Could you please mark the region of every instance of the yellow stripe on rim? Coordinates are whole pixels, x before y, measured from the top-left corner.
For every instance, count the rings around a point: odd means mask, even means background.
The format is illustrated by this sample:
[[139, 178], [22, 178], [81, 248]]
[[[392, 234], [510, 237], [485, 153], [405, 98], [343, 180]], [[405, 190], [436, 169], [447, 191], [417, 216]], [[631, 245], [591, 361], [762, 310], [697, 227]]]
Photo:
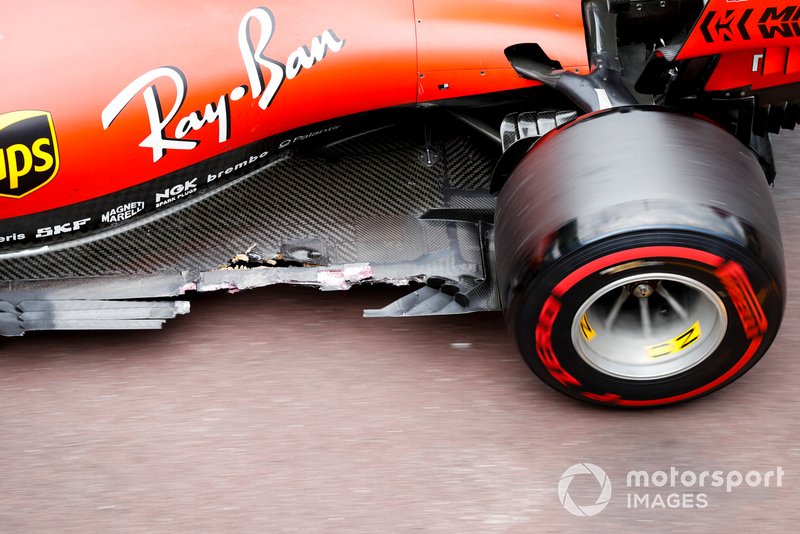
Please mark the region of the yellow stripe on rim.
[[651, 358], [659, 358], [671, 355], [681, 351], [696, 343], [700, 338], [702, 334], [700, 327], [699, 321], [694, 323], [691, 327], [681, 334], [671, 340], [655, 345], [650, 346], [645, 348], [647, 355]]
[[596, 333], [589, 323], [586, 314], [584, 314], [581, 319], [580, 323], [580, 327], [581, 333], [586, 340], [586, 341], [590, 341], [597, 335]]

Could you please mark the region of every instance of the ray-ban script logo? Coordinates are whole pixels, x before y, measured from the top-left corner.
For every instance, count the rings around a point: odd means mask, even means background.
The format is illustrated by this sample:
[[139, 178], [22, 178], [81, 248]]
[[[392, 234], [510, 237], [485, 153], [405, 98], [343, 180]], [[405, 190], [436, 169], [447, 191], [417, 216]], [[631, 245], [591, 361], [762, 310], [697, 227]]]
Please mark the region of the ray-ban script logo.
[[[312, 38], [309, 45], [300, 46], [288, 55], [285, 64], [267, 56], [267, 48], [276, 30], [276, 21], [271, 11], [265, 8], [257, 8], [248, 12], [241, 20], [238, 31], [238, 42], [247, 76], [247, 84], [240, 85], [221, 95], [218, 100], [207, 103], [202, 111], [198, 110], [178, 118], [188, 93], [188, 82], [183, 72], [175, 66], [162, 66], [145, 73], [132, 82], [115, 97], [102, 112], [103, 129], [108, 129], [127, 106], [140, 94], [143, 98], [147, 114], [150, 132], [138, 145], [152, 150], [153, 162], [157, 162], [170, 150], [191, 150], [200, 144], [199, 140], [190, 138], [190, 134], [216, 122], [218, 129], [218, 142], [222, 143], [230, 139], [231, 133], [230, 113], [231, 103], [241, 100], [249, 93], [263, 111], [270, 106], [285, 82], [294, 79], [304, 71], [312, 68], [326, 57], [329, 52], [338, 53], [346, 43], [331, 28]], [[166, 102], [159, 96], [158, 87], [162, 84], [169, 85], [176, 96], [172, 103]]]

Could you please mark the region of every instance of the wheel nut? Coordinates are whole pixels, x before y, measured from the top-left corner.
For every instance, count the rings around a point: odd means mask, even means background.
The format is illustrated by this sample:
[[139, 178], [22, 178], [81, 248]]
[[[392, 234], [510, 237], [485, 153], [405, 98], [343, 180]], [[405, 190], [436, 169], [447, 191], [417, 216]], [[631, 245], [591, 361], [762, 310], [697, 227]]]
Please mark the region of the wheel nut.
[[633, 295], [638, 298], [645, 298], [649, 297], [653, 294], [654, 290], [653, 286], [648, 283], [639, 283], [635, 285], [632, 291]]

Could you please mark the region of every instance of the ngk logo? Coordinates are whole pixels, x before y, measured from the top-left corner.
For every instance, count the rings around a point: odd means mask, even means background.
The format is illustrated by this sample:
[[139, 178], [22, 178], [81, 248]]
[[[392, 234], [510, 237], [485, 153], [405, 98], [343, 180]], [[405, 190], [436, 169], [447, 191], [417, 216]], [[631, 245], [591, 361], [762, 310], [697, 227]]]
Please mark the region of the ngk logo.
[[178, 184], [170, 188], [166, 188], [161, 192], [156, 193], [156, 197], [155, 199], [157, 208], [171, 203], [178, 199], [183, 198], [197, 191], [197, 177], [190, 180], [186, 180], [183, 184]]
[[0, 115], [0, 197], [20, 198], [44, 186], [57, 174], [59, 166], [59, 158], [55, 132], [52, 118], [49, 112], [28, 110], [12, 112]]

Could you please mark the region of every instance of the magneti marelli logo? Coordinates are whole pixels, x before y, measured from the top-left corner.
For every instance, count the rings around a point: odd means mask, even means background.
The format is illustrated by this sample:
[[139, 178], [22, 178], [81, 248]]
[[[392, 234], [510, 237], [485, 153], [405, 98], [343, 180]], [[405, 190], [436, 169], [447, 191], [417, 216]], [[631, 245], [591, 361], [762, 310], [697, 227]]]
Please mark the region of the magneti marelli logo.
[[[588, 517], [596, 515], [603, 511], [610, 501], [612, 494], [612, 487], [610, 479], [602, 468], [590, 463], [580, 463], [570, 467], [563, 472], [559, 481], [558, 488], [558, 496], [561, 503], [567, 511], [576, 516]], [[569, 493], [569, 487], [575, 477], [589, 475], [594, 477], [598, 483], [600, 488], [598, 496], [594, 504], [580, 506], [574, 502]]]

